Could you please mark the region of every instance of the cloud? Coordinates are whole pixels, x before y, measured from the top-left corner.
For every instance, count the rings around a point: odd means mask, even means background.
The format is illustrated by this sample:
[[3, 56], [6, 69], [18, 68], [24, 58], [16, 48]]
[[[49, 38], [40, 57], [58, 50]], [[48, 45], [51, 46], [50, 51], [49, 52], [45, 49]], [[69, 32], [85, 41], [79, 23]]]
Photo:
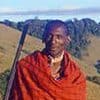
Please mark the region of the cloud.
[[99, 14], [100, 16], [100, 8], [78, 8], [72, 7], [74, 8], [68, 7], [70, 8], [66, 7], [68, 8], [58, 9], [49, 9], [45, 10], [41, 9], [43, 10], [39, 10], [25, 11], [18, 11], [11, 8], [3, 8], [2, 10], [0, 9], [2, 12], [0, 12], [0, 15], [59, 15], [57, 16], [61, 15], [59, 16], [64, 15], [84, 15], [91, 14], [89, 15], [94, 14]]
[[4, 8], [0, 8], [0, 13], [12, 12], [17, 11], [15, 9], [7, 7], [2, 7]]

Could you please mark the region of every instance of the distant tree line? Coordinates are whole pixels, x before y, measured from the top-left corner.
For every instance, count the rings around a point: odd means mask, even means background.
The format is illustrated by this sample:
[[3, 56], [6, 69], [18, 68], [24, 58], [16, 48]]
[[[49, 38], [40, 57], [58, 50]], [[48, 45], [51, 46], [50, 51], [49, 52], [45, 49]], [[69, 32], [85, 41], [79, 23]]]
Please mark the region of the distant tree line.
[[[92, 34], [96, 36], [100, 36], [100, 23], [98, 23], [93, 20], [89, 18], [86, 18], [79, 20], [75, 18], [74, 20], [69, 20], [65, 21], [66, 26], [68, 29], [68, 31], [70, 35], [72, 40], [70, 44], [66, 49], [70, 51], [69, 52], [75, 56], [76, 57], [81, 58], [82, 56], [82, 50], [85, 50], [90, 43], [91, 41], [89, 39], [89, 35]], [[43, 34], [44, 29], [47, 22], [51, 20], [41, 20], [37, 18], [33, 19], [26, 20], [25, 22], [23, 22], [17, 22], [17, 23], [7, 20], [6, 20], [2, 22], [0, 22], [1, 23], [2, 23], [13, 28], [17, 29], [21, 31], [23, 30], [23, 27], [24, 23], [28, 21], [31, 21], [32, 25], [32, 29], [30, 29], [30, 33], [28, 33], [32, 36], [33, 36], [37, 37], [41, 39]]]

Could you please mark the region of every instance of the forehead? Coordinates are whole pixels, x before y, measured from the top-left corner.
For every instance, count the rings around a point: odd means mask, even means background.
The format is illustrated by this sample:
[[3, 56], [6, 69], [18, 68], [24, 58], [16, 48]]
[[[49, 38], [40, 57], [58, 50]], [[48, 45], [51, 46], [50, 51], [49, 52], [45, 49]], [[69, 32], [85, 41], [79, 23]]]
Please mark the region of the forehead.
[[65, 29], [62, 27], [52, 27], [48, 30], [48, 34], [47, 32], [48, 36], [50, 34], [54, 34], [65, 35]]

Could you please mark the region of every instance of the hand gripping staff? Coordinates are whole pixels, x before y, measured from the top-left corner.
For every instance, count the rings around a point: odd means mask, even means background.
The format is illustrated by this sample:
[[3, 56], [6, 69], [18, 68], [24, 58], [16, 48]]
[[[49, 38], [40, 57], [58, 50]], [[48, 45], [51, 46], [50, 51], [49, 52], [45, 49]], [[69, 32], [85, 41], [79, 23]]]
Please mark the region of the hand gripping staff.
[[16, 66], [21, 53], [21, 52], [24, 42], [27, 32], [28, 34], [31, 30], [32, 32], [32, 25], [31, 21], [26, 21], [28, 22], [25, 22], [23, 29], [23, 31], [18, 45], [15, 57], [13, 63], [12, 68], [10, 73], [10, 77], [8, 82], [6, 92], [4, 98], [4, 100], [9, 100], [9, 98], [12, 86], [14, 80], [16, 69], [17, 66]]

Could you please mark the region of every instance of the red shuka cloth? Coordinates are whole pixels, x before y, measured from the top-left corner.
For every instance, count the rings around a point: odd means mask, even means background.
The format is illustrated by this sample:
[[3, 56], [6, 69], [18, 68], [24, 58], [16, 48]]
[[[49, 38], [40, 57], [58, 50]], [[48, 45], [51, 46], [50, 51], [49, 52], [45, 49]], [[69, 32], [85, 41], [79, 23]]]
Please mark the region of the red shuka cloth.
[[48, 57], [44, 54], [43, 53], [38, 51], [38, 52], [32, 54], [24, 58], [20, 61], [18, 63], [17, 68], [13, 85], [11, 91], [9, 100], [86, 100], [86, 80], [83, 74], [80, 70], [78, 66], [71, 58], [67, 52], [64, 53], [64, 60], [63, 65], [65, 70], [64, 72], [64, 76], [60, 78], [62, 79], [56, 80], [51, 76], [49, 63], [48, 62]]

